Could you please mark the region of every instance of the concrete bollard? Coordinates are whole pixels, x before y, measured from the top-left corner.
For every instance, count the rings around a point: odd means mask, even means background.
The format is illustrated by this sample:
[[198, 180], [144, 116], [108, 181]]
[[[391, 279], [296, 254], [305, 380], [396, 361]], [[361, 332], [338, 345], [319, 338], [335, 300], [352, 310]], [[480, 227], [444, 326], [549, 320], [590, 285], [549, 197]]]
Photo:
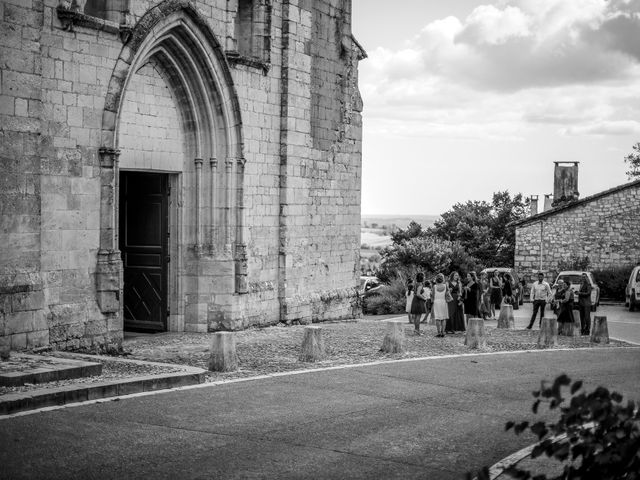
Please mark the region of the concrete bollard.
[[608, 331], [607, 316], [594, 316], [592, 323], [590, 341], [593, 343], [604, 343], [609, 344], [610, 342]]
[[396, 320], [391, 320], [386, 322], [387, 324], [387, 331], [380, 351], [387, 353], [405, 353], [405, 342], [404, 321]]
[[211, 351], [208, 363], [208, 367], [210, 371], [227, 372], [238, 370], [238, 362], [236, 350], [235, 338], [233, 332], [216, 332], [213, 337], [211, 347]]
[[515, 329], [515, 324], [513, 310], [513, 306], [506, 304], [501, 306], [500, 312], [497, 323], [497, 328], [508, 329]]
[[486, 348], [486, 341], [484, 324], [484, 320], [480, 318], [469, 318], [467, 327], [465, 340], [465, 344], [468, 348], [473, 349]]
[[301, 351], [299, 357], [299, 361], [304, 362], [314, 362], [322, 360], [325, 355], [324, 341], [322, 335], [322, 328], [315, 326], [308, 326], [304, 328], [304, 335], [301, 347]]
[[557, 335], [558, 337], [558, 326], [557, 319], [555, 318], [544, 317], [541, 322], [540, 330], [538, 338], [538, 346], [542, 347], [557, 346], [558, 342]]

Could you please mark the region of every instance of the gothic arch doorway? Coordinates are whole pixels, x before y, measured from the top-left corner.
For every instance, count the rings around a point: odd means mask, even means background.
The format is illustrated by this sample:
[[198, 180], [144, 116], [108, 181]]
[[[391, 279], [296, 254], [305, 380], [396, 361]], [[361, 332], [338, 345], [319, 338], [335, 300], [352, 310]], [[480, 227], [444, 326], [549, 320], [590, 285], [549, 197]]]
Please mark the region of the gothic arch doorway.
[[[120, 200], [137, 198], [132, 188], [143, 191], [157, 180], [166, 187], [166, 225], [159, 230], [167, 237], [166, 245], [157, 252], [165, 257], [155, 274], [161, 278], [146, 301], [157, 301], [151, 308], [145, 304], [141, 312], [161, 312], [144, 321], [156, 329], [206, 331], [211, 292], [207, 290], [216, 276], [230, 276], [217, 284], [225, 286], [217, 297], [230, 304], [233, 296], [246, 291], [246, 263], [243, 209], [244, 166], [239, 105], [227, 63], [219, 43], [206, 23], [189, 2], [167, 1], [150, 10], [137, 24], [116, 65], [108, 90], [103, 117], [101, 160], [102, 199], [101, 210], [101, 240], [97, 272], [98, 298], [103, 313], [138, 322], [131, 310], [140, 291], [129, 287], [133, 277], [151, 285], [150, 277], [136, 274], [143, 267], [138, 263], [122, 262], [120, 246], [126, 246], [125, 255], [132, 253], [140, 258], [140, 252], [120, 237], [134, 231], [136, 224], [129, 225], [123, 215], [146, 220], [144, 209], [153, 204], [148, 199], [121, 205]], [[120, 196], [121, 179], [128, 183]], [[165, 291], [157, 285], [166, 285]], [[153, 243], [148, 237], [141, 239]], [[161, 318], [166, 311], [166, 321]]]

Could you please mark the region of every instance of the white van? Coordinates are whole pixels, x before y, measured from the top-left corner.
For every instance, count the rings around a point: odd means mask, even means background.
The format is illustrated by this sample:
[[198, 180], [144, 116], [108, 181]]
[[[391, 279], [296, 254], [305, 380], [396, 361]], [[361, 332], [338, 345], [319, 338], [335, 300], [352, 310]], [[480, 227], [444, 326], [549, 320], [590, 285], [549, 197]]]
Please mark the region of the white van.
[[625, 293], [626, 299], [626, 304], [630, 311], [634, 311], [636, 308], [640, 308], [640, 264], [632, 269], [626, 289]]

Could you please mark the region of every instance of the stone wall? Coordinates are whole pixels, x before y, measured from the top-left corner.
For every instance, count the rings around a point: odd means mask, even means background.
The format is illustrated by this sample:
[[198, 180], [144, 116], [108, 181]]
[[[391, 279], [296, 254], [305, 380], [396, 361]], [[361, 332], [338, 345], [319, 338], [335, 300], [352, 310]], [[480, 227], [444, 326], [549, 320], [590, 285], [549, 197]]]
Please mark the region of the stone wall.
[[540, 270], [550, 272], [547, 279], [553, 279], [558, 272], [558, 262], [577, 256], [589, 256], [592, 270], [631, 265], [640, 261], [640, 181], [629, 186], [592, 200], [585, 200], [555, 213], [541, 217], [516, 228], [515, 268], [529, 282], [534, 280], [534, 273]]
[[[129, 2], [128, 27], [60, 7], [58, 0], [10, 0], [0, 3], [0, 54], [4, 62], [0, 87], [0, 223], [0, 339], [16, 349], [50, 345], [60, 348], [100, 348], [119, 345], [122, 338], [122, 268], [117, 247], [117, 194], [119, 169], [170, 172], [172, 189], [171, 224], [170, 330], [207, 331], [296, 321], [307, 322], [358, 316], [356, 287], [359, 250], [362, 106], [357, 87], [357, 63], [364, 55], [350, 35], [351, 2], [342, 0], [253, 1], [263, 36], [255, 44], [255, 57], [237, 56], [237, 0], [196, 1], [178, 0]], [[162, 28], [172, 29], [175, 41], [153, 46]], [[217, 90], [206, 90], [215, 82]]]

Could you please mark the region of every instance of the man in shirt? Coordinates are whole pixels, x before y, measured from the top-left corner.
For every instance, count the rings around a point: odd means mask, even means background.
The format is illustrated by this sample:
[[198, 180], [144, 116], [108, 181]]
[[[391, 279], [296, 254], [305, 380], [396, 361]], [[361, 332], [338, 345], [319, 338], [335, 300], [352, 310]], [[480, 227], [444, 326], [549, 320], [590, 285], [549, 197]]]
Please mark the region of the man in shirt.
[[531, 329], [533, 327], [538, 310], [540, 311], [540, 324], [544, 315], [546, 304], [551, 294], [551, 289], [548, 283], [544, 279], [544, 275], [541, 271], [538, 275], [538, 281], [533, 284], [531, 288], [530, 298], [533, 303], [533, 314], [527, 329]]

